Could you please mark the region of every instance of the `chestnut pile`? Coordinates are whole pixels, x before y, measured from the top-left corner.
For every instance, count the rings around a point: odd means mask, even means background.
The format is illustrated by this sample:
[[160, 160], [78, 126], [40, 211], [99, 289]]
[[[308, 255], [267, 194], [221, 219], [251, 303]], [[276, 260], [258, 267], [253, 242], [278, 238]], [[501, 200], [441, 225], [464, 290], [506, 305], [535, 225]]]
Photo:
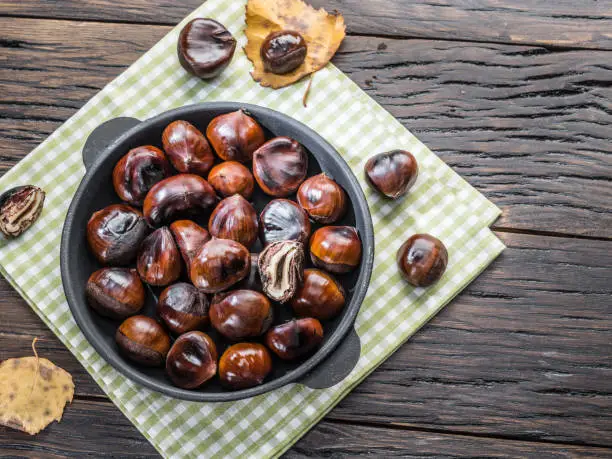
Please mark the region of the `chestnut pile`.
[[[355, 227], [338, 225], [349, 205], [347, 193], [333, 180], [323, 173], [308, 177], [308, 153], [300, 143], [288, 137], [267, 138], [262, 126], [248, 114], [241, 110], [215, 117], [203, 132], [187, 121], [177, 120], [165, 128], [157, 146], [143, 145], [126, 152], [113, 169], [112, 182], [120, 202], [94, 212], [87, 225], [87, 239], [90, 250], [102, 267], [90, 275], [86, 288], [87, 303], [98, 315], [121, 321], [114, 337], [122, 355], [139, 365], [164, 366], [168, 379], [179, 388], [196, 389], [216, 377], [229, 391], [261, 385], [271, 372], [276, 360], [295, 361], [311, 355], [323, 342], [325, 322], [341, 314], [347, 299], [338, 277], [355, 270], [361, 262], [362, 243]], [[156, 298], [155, 318], [143, 315], [147, 294]], [[268, 196], [265, 206], [258, 210], [251, 201], [255, 193]], [[291, 311], [292, 321], [275, 320], [281, 309]]]

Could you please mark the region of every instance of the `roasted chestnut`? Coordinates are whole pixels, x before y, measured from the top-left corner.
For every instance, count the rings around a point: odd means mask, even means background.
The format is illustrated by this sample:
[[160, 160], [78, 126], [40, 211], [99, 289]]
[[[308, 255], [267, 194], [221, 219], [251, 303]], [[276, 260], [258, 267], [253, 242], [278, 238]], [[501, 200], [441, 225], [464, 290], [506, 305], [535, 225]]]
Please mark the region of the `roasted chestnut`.
[[298, 32], [292, 31], [284, 30], [270, 33], [264, 41], [261, 47], [261, 56], [265, 71], [277, 74], [284, 74], [289, 73], [298, 68], [304, 61], [307, 54], [307, 46], [303, 37]]
[[141, 213], [132, 207], [122, 204], [114, 204], [94, 213], [87, 224], [87, 238], [90, 249], [100, 263], [112, 265], [127, 265], [135, 259], [140, 245], [149, 232], [148, 227]]
[[169, 160], [176, 170], [182, 173], [190, 173], [202, 176], [206, 175], [213, 165], [215, 158], [208, 141], [200, 131], [187, 121], [178, 120], [168, 125], [163, 132], [162, 137], [163, 147]]
[[222, 385], [229, 389], [243, 389], [255, 386], [261, 384], [272, 369], [272, 361], [269, 352], [263, 345], [256, 343], [239, 343], [231, 346], [224, 352], [219, 361], [219, 377]]
[[143, 308], [145, 301], [145, 291], [142, 283], [135, 269], [119, 268], [104, 268], [94, 272], [89, 278], [86, 287], [86, 295], [88, 303], [92, 308], [101, 315], [115, 319], [122, 319], [136, 314]]
[[214, 296], [210, 308], [210, 321], [214, 328], [228, 339], [236, 341], [246, 338], [259, 336], [266, 332], [273, 320], [273, 310], [267, 297], [258, 292], [249, 290], [236, 290], [228, 292], [220, 293]]
[[236, 41], [230, 32], [221, 24], [213, 19], [203, 18], [196, 18], [186, 24], [180, 33], [177, 48], [179, 62], [185, 70], [202, 79], [210, 79], [219, 75], [230, 63], [234, 54], [236, 46]]
[[303, 279], [304, 265], [304, 251], [302, 243], [294, 241], [278, 241], [267, 246], [260, 254], [258, 258], [258, 265], [264, 293], [273, 300], [284, 303], [294, 296]]
[[254, 190], [254, 179], [248, 168], [242, 164], [236, 161], [225, 161], [213, 167], [209, 174], [208, 179], [209, 184], [213, 187], [220, 196], [227, 197], [237, 194], [241, 195], [246, 199], [250, 199]]
[[144, 239], [139, 251], [137, 262], [137, 270], [142, 280], [147, 283], [154, 286], [165, 286], [170, 284], [179, 278], [181, 271], [181, 256], [170, 231], [167, 227], [163, 227], [156, 230]]
[[206, 134], [218, 156], [225, 160], [244, 162], [249, 161], [253, 158], [253, 152], [265, 143], [265, 134], [262, 128], [254, 119], [249, 116], [242, 110], [232, 112], [218, 116], [212, 120], [208, 126]]
[[321, 323], [316, 318], [303, 318], [278, 325], [268, 331], [265, 341], [267, 346], [279, 357], [284, 360], [293, 360], [304, 356], [308, 354], [320, 345], [323, 339], [323, 329]]
[[196, 174], [180, 174], [168, 178], [154, 185], [145, 198], [143, 212], [146, 219], [151, 225], [156, 226], [164, 222], [168, 222], [179, 215], [195, 215], [214, 206], [218, 199], [213, 189], [206, 180]]
[[134, 148], [121, 158], [114, 168], [112, 177], [115, 190], [120, 199], [134, 206], [142, 206], [144, 200], [146, 195], [153, 185], [170, 176], [172, 172], [170, 165], [166, 156], [160, 149], [150, 145]]
[[222, 239], [213, 239], [207, 242], [192, 260], [189, 270], [191, 280], [194, 285], [206, 293], [216, 293], [227, 289], [247, 276], [249, 272], [251, 263], [249, 250], [241, 244], [232, 240]]
[[345, 294], [344, 290], [340, 284], [333, 276], [319, 269], [305, 269], [303, 283], [298, 289], [295, 295], [291, 300], [290, 304], [295, 314], [300, 317], [313, 317], [320, 320], [326, 320], [337, 316], [345, 306]]
[[191, 331], [182, 335], [175, 341], [167, 355], [166, 364], [166, 372], [168, 376], [175, 385], [184, 389], [193, 389], [198, 387], [213, 377], [217, 371], [217, 360], [218, 356], [215, 344], [211, 338], [206, 334], [200, 331]]
[[208, 228], [212, 236], [223, 239], [230, 239], [236, 241], [249, 248], [257, 241], [258, 235], [258, 216], [253, 206], [239, 194], [224, 199], [219, 203], [210, 216]]
[[206, 295], [190, 284], [181, 282], [167, 287], [161, 294], [159, 298], [156, 310], [158, 315], [164, 322], [170, 331], [178, 335], [195, 330], [202, 329], [208, 325], [209, 321], [209, 303]]
[[41, 188], [31, 185], [23, 185], [7, 190], [0, 195], [0, 240], [5, 239], [12, 239], [19, 236], [32, 226], [39, 217], [43, 209], [46, 194]]
[[306, 244], [310, 235], [311, 225], [307, 215], [297, 203], [286, 199], [276, 199], [269, 202], [262, 211], [259, 218], [260, 222], [260, 240], [264, 246], [274, 242], [285, 240], [294, 240]]
[[297, 199], [301, 207], [313, 220], [322, 224], [331, 224], [343, 217], [347, 209], [347, 197], [345, 192], [342, 187], [324, 173], [321, 174], [311, 177], [304, 181], [300, 186], [297, 193]]
[[356, 268], [360, 262], [362, 249], [361, 242], [356, 229], [349, 226], [329, 226], [318, 229], [311, 238], [310, 243], [310, 253], [313, 264], [318, 267], [334, 273], [346, 273]]
[[448, 254], [445, 245], [438, 239], [428, 234], [415, 234], [409, 238], [400, 248], [397, 253], [397, 262], [401, 273], [405, 280], [417, 287], [425, 287], [434, 283], [440, 279], [444, 273], [446, 269], [448, 261]]
[[127, 318], [119, 327], [115, 335], [115, 339], [121, 353], [126, 357], [140, 364], [148, 366], [158, 366], [162, 365], [170, 348], [170, 338], [161, 325], [152, 318], [142, 315], [137, 315]]
[[180, 251], [183, 259], [188, 268], [193, 258], [206, 242], [208, 242], [211, 238], [209, 232], [191, 220], [179, 220], [172, 223], [169, 227], [172, 233]]
[[306, 177], [308, 166], [308, 156], [305, 149], [296, 141], [287, 137], [277, 137], [268, 141], [255, 151], [253, 155], [253, 175], [260, 187], [266, 194], [277, 197], [286, 197], [295, 192]]
[[372, 188], [385, 196], [393, 199], [397, 199], [406, 194], [416, 181], [418, 176], [418, 168], [417, 161], [411, 153], [403, 150], [396, 150], [378, 154], [370, 158], [365, 165], [365, 174], [367, 181]]
[[253, 290], [259, 292], [263, 292], [263, 287], [260, 276], [259, 272], [258, 263], [259, 253], [250, 253], [251, 261], [251, 266], [250, 270], [248, 274], [245, 278], [235, 285], [235, 289], [240, 289]]

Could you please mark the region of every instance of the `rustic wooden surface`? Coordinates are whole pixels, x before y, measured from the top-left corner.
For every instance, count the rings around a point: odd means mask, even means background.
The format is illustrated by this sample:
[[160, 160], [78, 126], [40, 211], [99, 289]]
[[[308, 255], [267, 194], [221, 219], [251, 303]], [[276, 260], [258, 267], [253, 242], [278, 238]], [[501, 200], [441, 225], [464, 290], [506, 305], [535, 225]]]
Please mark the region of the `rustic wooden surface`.
[[[476, 187], [504, 209], [494, 228], [509, 249], [430, 323], [360, 385], [288, 453], [288, 457], [392, 456], [493, 457], [612, 457], [612, 145], [612, 1], [442, 0], [419, 2], [404, 0], [313, 0], [313, 4], [344, 12], [350, 32], [334, 62]], [[121, 3], [108, 0], [0, 0], [0, 173], [9, 169], [169, 30], [172, 26], [201, 1], [131, 0]], [[4, 280], [0, 280], [0, 359], [28, 354], [31, 337], [39, 336], [39, 351], [70, 371], [76, 379], [76, 398], [62, 422], [33, 437], [0, 427], [0, 455], [37, 457], [130, 456], [156, 456], [156, 452], [104, 395], [85, 371]]]

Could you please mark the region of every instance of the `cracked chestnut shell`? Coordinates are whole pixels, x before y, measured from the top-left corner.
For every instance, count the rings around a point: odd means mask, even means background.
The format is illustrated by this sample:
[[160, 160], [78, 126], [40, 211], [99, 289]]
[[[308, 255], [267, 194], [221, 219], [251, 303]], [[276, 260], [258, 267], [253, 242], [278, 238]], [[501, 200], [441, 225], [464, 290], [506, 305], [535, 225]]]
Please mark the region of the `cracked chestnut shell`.
[[392, 199], [397, 199], [406, 194], [416, 181], [418, 176], [418, 165], [416, 160], [412, 154], [403, 150], [394, 150], [392, 151], [378, 154], [370, 158], [365, 165], [365, 174], [367, 181], [371, 187], [383, 195]]
[[193, 258], [205, 243], [211, 239], [209, 232], [191, 220], [177, 220], [170, 225], [170, 229], [179, 249], [183, 259], [188, 268]]
[[315, 221], [322, 224], [331, 224], [343, 217], [347, 209], [347, 197], [345, 192], [342, 187], [324, 173], [322, 173], [305, 180], [300, 186], [297, 193], [297, 198], [298, 202], [304, 211]]
[[300, 317], [312, 317], [321, 320], [327, 320], [337, 316], [341, 312], [345, 305], [345, 293], [340, 283], [331, 275], [319, 269], [305, 269], [303, 282], [291, 300], [290, 304], [295, 314]]
[[214, 376], [217, 371], [217, 360], [218, 356], [216, 346], [212, 339], [205, 333], [198, 331], [191, 331], [182, 335], [175, 341], [167, 355], [166, 364], [166, 372], [168, 376], [175, 385], [184, 389], [193, 389], [199, 387]]
[[181, 256], [170, 231], [167, 227], [163, 227], [156, 230], [144, 239], [139, 251], [137, 261], [137, 270], [142, 280], [147, 283], [154, 286], [165, 286], [170, 284], [179, 278], [181, 271]]
[[307, 54], [307, 45], [302, 35], [297, 32], [288, 30], [284, 30], [270, 33], [263, 42], [260, 52], [265, 71], [277, 74], [284, 74], [289, 73], [298, 68], [304, 61]]
[[302, 243], [294, 241], [279, 241], [268, 245], [260, 254], [258, 258], [258, 265], [264, 293], [271, 299], [280, 303], [284, 303], [293, 297], [301, 284], [303, 279], [304, 267], [304, 251]]
[[13, 188], [3, 193], [0, 197], [0, 239], [3, 237], [10, 239], [18, 237], [31, 227], [38, 218], [42, 212], [45, 198], [45, 193], [41, 188], [31, 185], [26, 185]]
[[294, 193], [306, 178], [308, 166], [308, 155], [302, 145], [289, 137], [277, 137], [268, 141], [255, 151], [253, 155], [253, 175], [259, 186], [266, 194], [276, 197], [286, 197]]
[[205, 294], [197, 289], [192, 285], [187, 283], [181, 282], [167, 287], [161, 294], [159, 298], [156, 310], [158, 315], [164, 322], [170, 331], [178, 335], [195, 330], [202, 329], [208, 325], [209, 321], [209, 302]]
[[172, 175], [172, 170], [165, 154], [159, 149], [151, 145], [147, 145], [134, 148], [121, 158], [114, 168], [112, 177], [114, 188], [120, 199], [134, 206], [141, 207], [148, 192], [155, 184]]
[[409, 238], [400, 248], [397, 253], [397, 262], [401, 273], [405, 280], [417, 287], [426, 287], [438, 281], [442, 276], [446, 269], [448, 261], [448, 254], [445, 245], [438, 239], [428, 234], [415, 234]]
[[225, 161], [213, 167], [209, 174], [208, 179], [209, 184], [213, 187], [220, 196], [229, 197], [235, 194], [240, 194], [246, 199], [250, 199], [254, 190], [254, 179], [248, 168], [242, 164], [236, 161]]
[[206, 180], [196, 174], [180, 174], [168, 178], [154, 185], [145, 198], [143, 212], [147, 222], [153, 226], [157, 226], [163, 223], [168, 222], [180, 216], [191, 215], [196, 215], [211, 208], [217, 203], [218, 199], [213, 189]]
[[202, 176], [206, 175], [212, 167], [215, 159], [212, 149], [208, 141], [200, 131], [190, 123], [186, 121], [179, 120], [173, 122], [167, 126], [163, 132], [162, 137], [163, 148], [170, 162], [175, 169], [181, 173], [190, 173]]
[[276, 199], [269, 202], [262, 211], [259, 218], [260, 224], [260, 239], [263, 245], [266, 246], [274, 242], [286, 240], [294, 240], [305, 244], [310, 236], [311, 226], [308, 216], [300, 206], [294, 202], [287, 199]]
[[231, 240], [215, 238], [206, 243], [196, 255], [192, 261], [190, 267], [189, 272], [192, 283], [198, 288], [206, 293], [216, 293], [227, 289], [246, 277], [249, 273], [251, 261], [248, 249], [238, 242]]
[[219, 75], [230, 63], [234, 54], [236, 46], [236, 41], [230, 32], [221, 24], [213, 19], [205, 18], [196, 18], [189, 22], [182, 30], [179, 36], [177, 47], [179, 62], [185, 70], [202, 79], [211, 79]]
[[273, 310], [268, 298], [259, 292], [248, 290], [235, 290], [230, 292], [220, 293], [214, 296], [210, 308], [210, 322], [217, 331], [230, 340], [236, 341], [247, 338], [259, 336], [267, 331], [273, 321]]
[[321, 345], [323, 338], [323, 329], [321, 323], [316, 318], [302, 318], [278, 325], [268, 331], [265, 340], [267, 346], [280, 358], [284, 360], [295, 360], [308, 354]]
[[230, 239], [236, 241], [249, 248], [257, 241], [259, 226], [257, 213], [252, 205], [244, 198], [240, 195], [235, 195], [224, 199], [219, 203], [210, 216], [208, 228], [212, 236], [223, 239]]
[[142, 315], [138, 315], [127, 318], [119, 327], [115, 335], [115, 339], [121, 353], [130, 360], [145, 366], [158, 366], [162, 365], [170, 348], [170, 338], [161, 325], [152, 318]]
[[103, 268], [92, 273], [88, 280], [86, 287], [86, 298], [91, 308], [101, 315], [115, 319], [122, 319], [136, 314], [143, 308], [145, 301], [145, 291], [142, 283], [135, 269], [119, 268], [111, 267], [113, 268]]
[[139, 211], [127, 205], [121, 204], [117, 204], [109, 206], [94, 213], [87, 224], [87, 239], [91, 251], [100, 263], [110, 265], [125, 265], [131, 263], [136, 257], [139, 248], [149, 231], [147, 224]]
[[362, 248], [361, 242], [356, 229], [349, 226], [329, 226], [318, 229], [312, 236], [310, 242], [310, 253], [312, 262], [315, 266], [326, 270], [330, 272], [340, 274], [349, 272], [356, 268], [360, 263]]
[[239, 343], [231, 346], [224, 352], [219, 361], [219, 377], [222, 385], [229, 389], [237, 390], [252, 387], [263, 383], [266, 377], [272, 371], [272, 361], [269, 352], [263, 345], [256, 343]]
[[242, 110], [221, 115], [214, 118], [207, 127], [206, 135], [217, 154], [222, 160], [244, 162], [249, 161], [253, 158], [253, 154], [265, 141], [265, 134], [261, 126], [251, 117]]

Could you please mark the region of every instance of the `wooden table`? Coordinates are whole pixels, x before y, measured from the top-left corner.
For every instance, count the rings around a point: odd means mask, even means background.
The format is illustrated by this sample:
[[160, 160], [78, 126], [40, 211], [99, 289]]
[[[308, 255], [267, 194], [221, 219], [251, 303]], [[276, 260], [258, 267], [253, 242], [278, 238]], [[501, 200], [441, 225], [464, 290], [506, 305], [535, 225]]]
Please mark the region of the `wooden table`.
[[[344, 12], [350, 33], [333, 62], [470, 182], [504, 210], [493, 229], [509, 248], [489, 269], [343, 401], [289, 452], [288, 457], [361, 455], [384, 456], [612, 456], [612, 0], [572, 0], [312, 0], [315, 5]], [[0, 173], [7, 171], [201, 2], [156, 0], [0, 0]], [[117, 455], [156, 456], [155, 450], [105, 396], [80, 365], [3, 279], [0, 283], [0, 359], [29, 354], [32, 337], [39, 336], [38, 350], [74, 374], [77, 395], [62, 420], [35, 437], [0, 428], [0, 455], [51, 456]]]

